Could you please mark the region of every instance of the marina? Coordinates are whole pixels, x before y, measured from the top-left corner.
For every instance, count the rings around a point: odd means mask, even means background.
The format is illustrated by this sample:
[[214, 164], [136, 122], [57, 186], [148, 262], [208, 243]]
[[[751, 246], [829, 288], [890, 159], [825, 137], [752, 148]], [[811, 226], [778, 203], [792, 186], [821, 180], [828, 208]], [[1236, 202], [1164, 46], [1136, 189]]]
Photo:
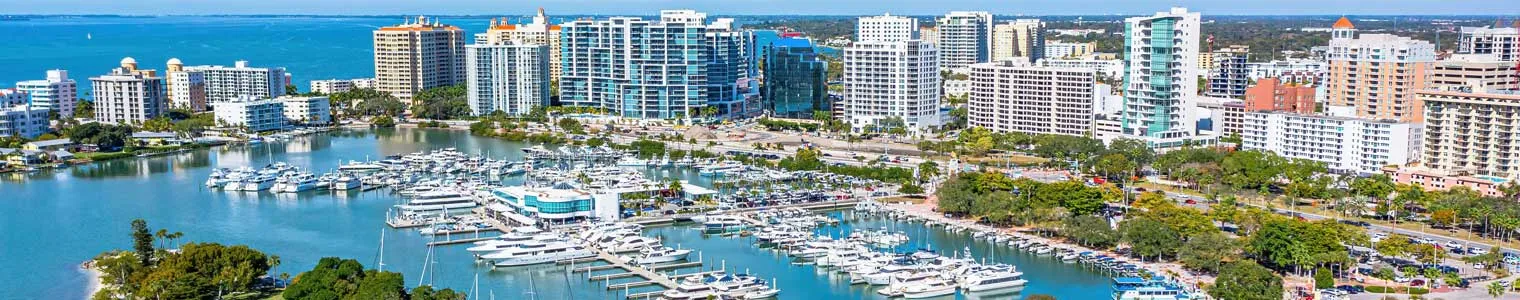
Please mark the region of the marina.
[[[689, 251], [685, 260], [646, 264], [652, 273], [664, 274], [671, 282], [630, 284], [657, 280], [632, 273], [594, 255], [582, 259], [509, 267], [485, 263], [467, 250], [521, 226], [482, 217], [489, 214], [487, 207], [478, 206], [443, 219], [419, 218], [413, 224], [386, 223], [395, 220], [396, 205], [408, 198], [391, 187], [332, 190], [311, 189], [294, 193], [211, 190], [203, 185], [213, 172], [222, 169], [261, 168], [280, 161], [316, 175], [335, 171], [360, 171], [352, 167], [340, 170], [338, 166], [382, 160], [388, 155], [428, 152], [448, 148], [505, 161], [524, 161], [523, 144], [471, 137], [466, 132], [412, 129], [340, 131], [293, 138], [288, 141], [213, 148], [139, 159], [111, 161], [29, 174], [24, 181], [4, 182], [6, 190], [30, 201], [6, 201], [0, 209], [8, 228], [16, 232], [42, 232], [59, 226], [85, 229], [71, 235], [47, 235], [41, 241], [49, 245], [78, 245], [45, 251], [39, 244], [5, 239], [7, 257], [21, 253], [38, 254], [35, 259], [13, 261], [14, 268], [0, 268], [25, 289], [15, 293], [82, 299], [88, 275], [77, 270], [78, 260], [127, 243], [125, 226], [133, 217], [184, 233], [191, 241], [245, 244], [282, 256], [283, 263], [272, 271], [294, 273], [310, 268], [322, 256], [349, 257], [407, 275], [409, 286], [422, 283], [468, 290], [478, 273], [481, 294], [493, 293], [499, 297], [526, 297], [529, 294], [541, 299], [604, 298], [662, 294], [692, 275], [726, 270], [724, 274], [763, 280], [784, 299], [793, 292], [831, 299], [871, 299], [879, 296], [872, 288], [851, 284], [835, 272], [818, 272], [815, 265], [794, 264], [790, 255], [756, 247], [742, 230], [707, 235], [693, 219], [705, 215], [702, 212], [627, 218], [628, 223], [646, 224], [639, 236], [659, 240], [661, 247]], [[1111, 298], [1113, 283], [1108, 273], [1022, 252], [918, 222], [900, 221], [886, 216], [845, 218], [856, 205], [852, 200], [782, 203], [774, 207], [825, 209], [838, 223], [826, 223], [814, 230], [845, 237], [856, 228], [899, 232], [909, 239], [895, 248], [905, 253], [922, 247], [954, 252], [969, 247], [972, 257], [1015, 266], [1028, 282], [1020, 293], [1049, 294], [1072, 299]], [[725, 179], [702, 175], [695, 167], [632, 168], [653, 183], [675, 179], [697, 186], [716, 186], [715, 181]], [[636, 270], [645, 266], [631, 261], [644, 255], [641, 251], [608, 254]], [[55, 191], [128, 190], [136, 192], [115, 197]], [[526, 175], [509, 176], [492, 184], [518, 186], [527, 182]], [[711, 190], [733, 195], [745, 187], [716, 187]], [[735, 215], [774, 209], [736, 208], [728, 211]], [[451, 223], [455, 227], [423, 235], [423, 230]], [[10, 274], [3, 270], [43, 270], [32, 275]], [[568, 269], [595, 268], [577, 273]]]

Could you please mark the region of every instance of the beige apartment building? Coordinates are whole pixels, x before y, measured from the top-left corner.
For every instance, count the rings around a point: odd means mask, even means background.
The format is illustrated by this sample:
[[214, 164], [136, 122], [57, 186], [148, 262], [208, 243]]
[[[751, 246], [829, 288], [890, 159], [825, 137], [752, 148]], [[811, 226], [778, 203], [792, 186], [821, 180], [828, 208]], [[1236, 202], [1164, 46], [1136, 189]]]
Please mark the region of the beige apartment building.
[[1489, 91], [1479, 88], [1445, 88], [1437, 90], [1418, 91], [1418, 96], [1424, 104], [1424, 135], [1423, 158], [1424, 166], [1445, 171], [1461, 171], [1473, 174], [1515, 179], [1520, 172], [1520, 142], [1513, 133], [1520, 125], [1520, 95], [1510, 91]]
[[410, 102], [414, 94], [429, 88], [463, 83], [465, 79], [465, 53], [464, 47], [466, 39], [464, 31], [458, 27], [427, 20], [426, 16], [420, 16], [398, 25], [383, 27], [373, 31], [375, 79], [376, 83], [375, 89], [382, 92], [387, 92], [405, 102]]
[[1387, 34], [1356, 34], [1356, 30], [1349, 20], [1343, 17], [1332, 26], [1332, 38], [1329, 43], [1328, 62], [1328, 75], [1325, 81], [1329, 111], [1336, 113], [1353, 114], [1358, 117], [1409, 122], [1418, 122], [1423, 118], [1421, 101], [1415, 96], [1415, 92], [1423, 90], [1429, 82], [1435, 60], [1434, 46], [1428, 42]]
[[1488, 90], [1503, 89], [1520, 89], [1520, 78], [1516, 72], [1516, 62], [1499, 60], [1495, 54], [1456, 54], [1447, 59], [1436, 62], [1431, 83], [1431, 87], [1467, 86], [1474, 85], [1481, 86]]
[[533, 17], [532, 22], [527, 24], [509, 24], [507, 18], [492, 19], [487, 32], [475, 35], [475, 44], [482, 44], [498, 45], [514, 40], [528, 44], [547, 45], [549, 49], [549, 59], [550, 77], [552, 81], [558, 82], [561, 75], [561, 44], [560, 33], [562, 28], [558, 25], [550, 24], [543, 9], [539, 8], [537, 15]]

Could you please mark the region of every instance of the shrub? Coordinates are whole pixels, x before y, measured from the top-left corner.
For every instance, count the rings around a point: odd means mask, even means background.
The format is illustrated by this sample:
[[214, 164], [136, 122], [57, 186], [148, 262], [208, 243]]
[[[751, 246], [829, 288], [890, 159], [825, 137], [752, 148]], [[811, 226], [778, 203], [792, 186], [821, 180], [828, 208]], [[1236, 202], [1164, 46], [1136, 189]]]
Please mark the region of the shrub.
[[1315, 270], [1313, 276], [1314, 280], [1316, 289], [1325, 289], [1334, 287], [1335, 281], [1331, 272], [1326, 268], [1322, 267]]
[[1413, 287], [1409, 288], [1408, 293], [1412, 295], [1421, 295], [1429, 293], [1429, 290], [1425, 288], [1416, 287]]

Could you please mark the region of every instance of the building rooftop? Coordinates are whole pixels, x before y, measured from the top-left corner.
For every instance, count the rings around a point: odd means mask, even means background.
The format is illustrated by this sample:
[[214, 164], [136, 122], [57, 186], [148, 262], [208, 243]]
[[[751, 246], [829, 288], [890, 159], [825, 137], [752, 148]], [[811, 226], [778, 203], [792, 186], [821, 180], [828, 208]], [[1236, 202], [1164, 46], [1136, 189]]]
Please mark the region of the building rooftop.
[[30, 142], [26, 145], [31, 145], [37, 147], [46, 147], [68, 145], [73, 144], [72, 140], [64, 138], [66, 139], [58, 139], [38, 141]]
[[1339, 29], [1354, 29], [1354, 26], [1350, 20], [1346, 17], [1342, 15], [1332, 26], [1332, 28]]

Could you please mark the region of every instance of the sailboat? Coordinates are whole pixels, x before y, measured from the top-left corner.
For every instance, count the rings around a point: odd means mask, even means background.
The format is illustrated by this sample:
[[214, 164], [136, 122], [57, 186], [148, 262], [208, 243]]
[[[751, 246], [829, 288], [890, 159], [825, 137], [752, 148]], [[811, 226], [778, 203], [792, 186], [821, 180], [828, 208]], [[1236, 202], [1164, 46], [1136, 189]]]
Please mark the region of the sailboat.
[[88, 40], [92, 39], [92, 35], [89, 33], [88, 32], [86, 36], [87, 40]]

